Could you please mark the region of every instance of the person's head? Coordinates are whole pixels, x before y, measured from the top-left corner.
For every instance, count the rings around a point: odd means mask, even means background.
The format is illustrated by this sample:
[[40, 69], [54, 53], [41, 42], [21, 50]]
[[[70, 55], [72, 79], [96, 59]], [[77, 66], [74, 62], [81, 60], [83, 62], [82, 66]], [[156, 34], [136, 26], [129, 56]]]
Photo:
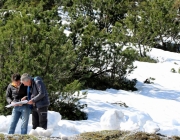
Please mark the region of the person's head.
[[21, 76], [21, 82], [26, 86], [31, 86], [31, 82], [32, 78], [29, 74], [25, 73]]
[[21, 84], [20, 79], [21, 78], [20, 74], [16, 73], [17, 74], [13, 74], [11, 78], [12, 82], [14, 85], [15, 86], [17, 87]]

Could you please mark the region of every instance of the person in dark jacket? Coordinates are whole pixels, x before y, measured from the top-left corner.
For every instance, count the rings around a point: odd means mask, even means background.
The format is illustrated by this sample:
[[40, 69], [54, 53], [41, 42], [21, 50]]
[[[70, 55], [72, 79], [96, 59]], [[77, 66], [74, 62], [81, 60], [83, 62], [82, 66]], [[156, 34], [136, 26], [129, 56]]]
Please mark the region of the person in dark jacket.
[[26, 86], [28, 86], [30, 97], [29, 95], [29, 100], [28, 104], [33, 105], [32, 114], [32, 121], [33, 129], [37, 129], [35, 128], [40, 127], [46, 129], [47, 129], [47, 124], [48, 120], [47, 119], [48, 107], [50, 103], [49, 101], [48, 94], [47, 90], [46, 89], [45, 85], [40, 77], [36, 76], [38, 77], [32, 78], [29, 74], [25, 73], [21, 76], [21, 82]]
[[[30, 112], [31, 111], [28, 104], [24, 104], [22, 105], [14, 105], [14, 107], [12, 111], [11, 121], [10, 126], [8, 132], [8, 134], [14, 134], [16, 127], [17, 124], [20, 118], [22, 119], [21, 130], [21, 134], [27, 134], [28, 126], [28, 124]], [[9, 104], [13, 104], [13, 103], [21, 101], [21, 99], [27, 96], [27, 87], [23, 85], [20, 81], [20, 77], [21, 78], [20, 74], [13, 74], [11, 79], [12, 81], [8, 86], [6, 92], [6, 99]]]

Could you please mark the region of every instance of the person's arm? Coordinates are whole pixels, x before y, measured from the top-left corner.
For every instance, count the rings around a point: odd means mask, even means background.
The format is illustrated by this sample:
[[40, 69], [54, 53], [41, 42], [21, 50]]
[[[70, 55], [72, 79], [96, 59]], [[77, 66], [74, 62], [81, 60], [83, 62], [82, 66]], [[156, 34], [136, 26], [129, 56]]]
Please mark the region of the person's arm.
[[9, 104], [11, 104], [11, 103], [13, 100], [12, 96], [12, 92], [10, 86], [8, 86], [6, 92], [6, 99]]
[[[35, 84], [34, 87], [35, 85], [34, 89], [35, 87], [38, 93], [35, 97], [31, 99], [33, 103], [34, 101], [34, 103], [42, 99], [45, 95], [45, 90], [43, 86], [43, 84], [41, 80], [37, 80], [36, 82], [35, 80]], [[33, 94], [33, 93], [32, 92], [32, 94]]]

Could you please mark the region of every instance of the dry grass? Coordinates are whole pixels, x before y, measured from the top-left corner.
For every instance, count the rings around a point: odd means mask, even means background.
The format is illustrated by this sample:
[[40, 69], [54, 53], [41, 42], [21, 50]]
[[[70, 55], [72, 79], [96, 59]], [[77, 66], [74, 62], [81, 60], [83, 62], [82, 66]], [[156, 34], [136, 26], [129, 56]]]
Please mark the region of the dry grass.
[[177, 136], [169, 137], [164, 136], [155, 134], [151, 134], [143, 132], [138, 132], [122, 131], [117, 130], [109, 131], [105, 130], [105, 131], [92, 132], [84, 133], [80, 134], [77, 138], [77, 140], [180, 140], [180, 137]]
[[16, 134], [12, 135], [8, 135], [0, 134], [0, 140], [37, 140], [39, 139], [35, 137], [30, 135], [20, 135]]
[[[111, 131], [107, 130], [103, 130], [105, 131], [89, 132], [83, 133], [75, 137], [71, 137], [66, 140], [180, 140], [180, 137], [178, 136], [167, 137], [159, 134], [160, 135], [155, 134], [151, 134], [143, 132], [137, 132], [125, 131], [113, 130]], [[31, 135], [16, 135], [18, 134], [12, 135], [8, 135], [0, 134], [0, 140], [58, 140], [61, 138], [55, 138], [49, 137], [51, 138], [39, 137], [35, 137]]]

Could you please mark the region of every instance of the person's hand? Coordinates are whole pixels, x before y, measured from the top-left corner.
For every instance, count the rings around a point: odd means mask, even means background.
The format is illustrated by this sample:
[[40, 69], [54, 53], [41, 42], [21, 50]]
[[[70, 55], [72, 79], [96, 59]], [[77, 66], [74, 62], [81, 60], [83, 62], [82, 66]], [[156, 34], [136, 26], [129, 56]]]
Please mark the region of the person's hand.
[[[11, 103], [13, 106], [22, 106], [21, 104], [15, 104], [16, 102], [14, 102], [13, 101]], [[14, 104], [15, 104], [15, 105]]]
[[25, 96], [20, 100], [22, 101], [27, 99], [27, 96]]
[[16, 103], [12, 101], [11, 103], [13, 106], [17, 106], [13, 104]]
[[22, 104], [14, 104], [17, 103], [13, 101], [10, 103], [14, 106], [22, 106]]
[[33, 100], [29, 100], [27, 104], [31, 104], [30, 105], [34, 103]]

